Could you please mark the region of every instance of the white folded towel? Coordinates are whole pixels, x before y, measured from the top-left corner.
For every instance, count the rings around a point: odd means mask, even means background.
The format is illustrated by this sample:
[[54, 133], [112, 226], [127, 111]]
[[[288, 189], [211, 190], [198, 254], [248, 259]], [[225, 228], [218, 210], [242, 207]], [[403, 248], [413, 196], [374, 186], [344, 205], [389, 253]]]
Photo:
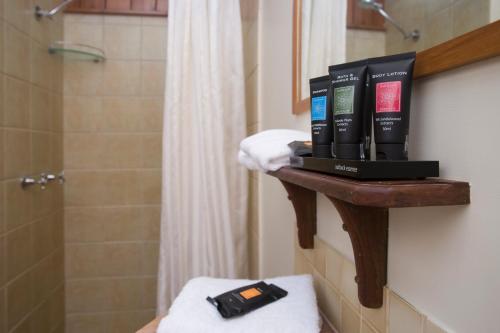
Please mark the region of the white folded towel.
[[207, 295], [213, 297], [233, 289], [258, 282], [250, 280], [219, 279], [203, 277], [190, 280], [185, 286], [170, 308], [169, 313], [160, 323], [157, 333], [257, 333], [316, 333], [320, 332], [321, 321], [319, 315], [311, 275], [282, 277], [264, 280], [265, 282], [274, 284], [289, 292], [286, 297], [251, 312], [243, 316], [230, 319], [223, 319], [216, 308], [206, 300]]
[[266, 171], [275, 171], [290, 164], [289, 159], [292, 152], [288, 144], [293, 141], [311, 141], [311, 133], [294, 130], [284, 129], [275, 129], [273, 130], [267, 130], [248, 137], [241, 141], [240, 146], [240, 150], [238, 158], [239, 162], [251, 170]]

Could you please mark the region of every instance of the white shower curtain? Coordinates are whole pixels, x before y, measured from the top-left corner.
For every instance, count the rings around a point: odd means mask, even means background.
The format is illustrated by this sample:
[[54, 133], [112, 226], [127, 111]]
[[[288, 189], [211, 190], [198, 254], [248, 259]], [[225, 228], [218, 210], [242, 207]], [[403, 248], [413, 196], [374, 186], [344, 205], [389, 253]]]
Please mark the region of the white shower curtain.
[[328, 66], [345, 62], [346, 56], [346, 32], [347, 0], [302, 0], [301, 66], [302, 77], [301, 81], [302, 85], [302, 97], [309, 97], [309, 79], [320, 76], [328, 75]]
[[245, 116], [241, 22], [239, 0], [169, 0], [166, 91], [165, 100], [163, 146], [163, 172], [161, 236], [158, 289], [158, 314], [165, 314], [171, 302], [189, 279], [198, 276], [207, 276], [233, 278], [245, 276], [247, 267], [246, 245], [247, 173], [237, 162], [238, 146], [246, 131]]

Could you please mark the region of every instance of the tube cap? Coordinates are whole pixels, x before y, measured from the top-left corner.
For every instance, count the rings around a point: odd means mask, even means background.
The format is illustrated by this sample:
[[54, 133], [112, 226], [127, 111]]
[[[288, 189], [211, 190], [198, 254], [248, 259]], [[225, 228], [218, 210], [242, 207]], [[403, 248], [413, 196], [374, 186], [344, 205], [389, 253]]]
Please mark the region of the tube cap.
[[405, 148], [405, 144], [376, 144], [376, 160], [408, 160], [408, 152]]
[[329, 145], [322, 145], [314, 144], [312, 148], [312, 156], [318, 158], [332, 158], [331, 151], [331, 146]]
[[363, 145], [361, 144], [343, 144], [335, 143], [335, 151], [336, 157], [337, 159], [356, 160], [361, 160], [364, 153], [363, 148], [362, 150]]

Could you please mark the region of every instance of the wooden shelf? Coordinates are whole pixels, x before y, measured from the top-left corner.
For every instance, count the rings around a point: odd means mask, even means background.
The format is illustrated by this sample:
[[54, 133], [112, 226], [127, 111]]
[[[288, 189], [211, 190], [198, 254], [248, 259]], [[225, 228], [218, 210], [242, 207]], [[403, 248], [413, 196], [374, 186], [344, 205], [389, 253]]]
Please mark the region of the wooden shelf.
[[470, 183], [438, 179], [385, 181], [361, 181], [286, 167], [274, 172], [267, 173], [277, 178], [282, 182], [294, 207], [297, 219], [299, 244], [303, 248], [313, 248], [316, 231], [316, 193], [322, 193], [329, 199], [339, 212], [343, 222], [343, 228], [349, 234], [353, 248], [357, 274], [355, 279], [358, 285], [358, 296], [361, 304], [370, 308], [380, 308], [383, 303], [383, 289], [387, 280], [388, 208], [411, 207], [465, 205], [470, 203]]

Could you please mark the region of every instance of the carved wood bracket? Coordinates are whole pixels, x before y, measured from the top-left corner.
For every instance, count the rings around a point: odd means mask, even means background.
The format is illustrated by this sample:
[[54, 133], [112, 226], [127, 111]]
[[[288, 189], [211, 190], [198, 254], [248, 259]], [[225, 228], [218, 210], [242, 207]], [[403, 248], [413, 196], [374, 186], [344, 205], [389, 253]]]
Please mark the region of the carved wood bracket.
[[369, 308], [380, 308], [383, 304], [383, 288], [386, 284], [387, 280], [387, 258], [388, 236], [388, 209], [384, 208], [361, 206], [354, 205], [337, 199], [332, 197], [327, 197], [334, 205], [339, 213], [343, 221], [343, 229], [349, 234], [353, 248], [356, 270], [357, 274], [355, 280], [358, 285], [358, 296], [360, 303]]
[[336, 208], [342, 218], [344, 230], [349, 234], [354, 252], [356, 271], [356, 280], [358, 287], [358, 297], [362, 305], [369, 308], [380, 308], [383, 304], [383, 288], [387, 282], [388, 216], [388, 209], [395, 207], [414, 207], [448, 205], [464, 205], [470, 203], [470, 187], [468, 183], [438, 179], [395, 181], [360, 181], [290, 168], [283, 168], [278, 171], [268, 173], [280, 180], [288, 193], [288, 197], [292, 202], [297, 220], [299, 244], [302, 248], [309, 249], [314, 248], [314, 236], [316, 232], [316, 193], [321, 193], [327, 196]]
[[292, 203], [296, 214], [298, 231], [298, 237], [300, 246], [305, 249], [310, 249], [314, 248], [314, 236], [316, 233], [316, 192], [294, 184], [285, 181], [281, 181], [285, 188], [288, 194], [288, 198]]

